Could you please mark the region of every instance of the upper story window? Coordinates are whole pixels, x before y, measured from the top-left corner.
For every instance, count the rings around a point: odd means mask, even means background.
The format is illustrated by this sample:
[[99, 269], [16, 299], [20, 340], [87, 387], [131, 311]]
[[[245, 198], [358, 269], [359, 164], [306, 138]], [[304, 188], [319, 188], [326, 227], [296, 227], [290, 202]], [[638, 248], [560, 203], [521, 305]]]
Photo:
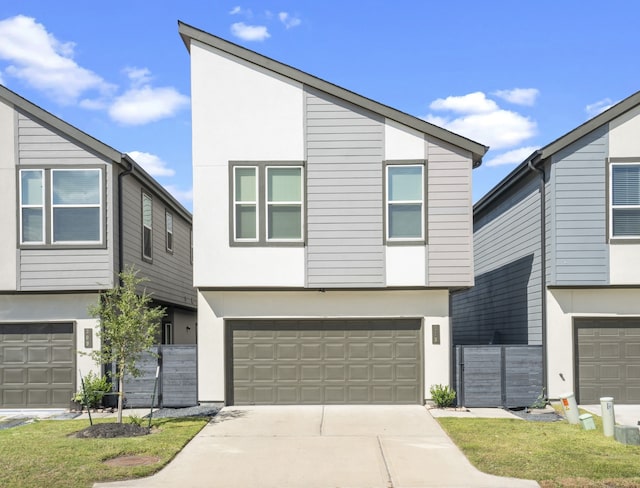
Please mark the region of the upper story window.
[[304, 211], [304, 175], [302, 163], [232, 163], [231, 168], [231, 223], [232, 245], [303, 245]]
[[85, 245], [101, 244], [103, 239], [103, 197], [102, 170], [97, 168], [90, 169], [30, 169], [20, 170], [20, 238], [22, 244]]
[[152, 230], [153, 218], [152, 207], [153, 203], [150, 195], [143, 193], [142, 196], [142, 255], [144, 260], [152, 260], [152, 252], [153, 248], [152, 243]]
[[425, 241], [425, 187], [424, 164], [411, 164], [398, 162], [400, 163], [386, 163], [386, 238], [387, 242], [402, 241]]
[[610, 229], [611, 237], [616, 238], [640, 238], [640, 163], [612, 163], [610, 166], [610, 200], [611, 204], [610, 215]]
[[166, 251], [173, 253], [173, 215], [167, 211], [165, 213], [166, 242]]

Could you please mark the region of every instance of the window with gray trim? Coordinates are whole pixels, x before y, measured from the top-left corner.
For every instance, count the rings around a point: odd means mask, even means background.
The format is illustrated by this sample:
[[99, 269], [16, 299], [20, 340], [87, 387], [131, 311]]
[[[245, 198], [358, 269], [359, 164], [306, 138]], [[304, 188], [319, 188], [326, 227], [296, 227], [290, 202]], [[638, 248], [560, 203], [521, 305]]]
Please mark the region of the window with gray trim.
[[636, 163], [611, 163], [610, 168], [610, 233], [612, 238], [632, 238], [636, 239], [640, 238], [640, 162]]
[[167, 252], [173, 253], [173, 215], [169, 212], [165, 210], [165, 218], [166, 240], [165, 238], [166, 244], [166, 248]]
[[146, 260], [152, 260], [152, 252], [153, 248], [152, 241], [153, 215], [153, 204], [151, 196], [145, 193], [142, 193], [142, 257]]
[[425, 167], [423, 163], [395, 162], [386, 164], [386, 238], [388, 242], [401, 241], [425, 241]]
[[90, 245], [101, 244], [103, 239], [103, 197], [102, 170], [98, 168], [85, 169], [69, 168], [23, 169], [19, 172], [20, 201], [20, 243], [27, 245]]
[[269, 162], [251, 163], [231, 163], [231, 224], [232, 244], [237, 245], [279, 245], [302, 244], [304, 231], [304, 175], [303, 164], [298, 162], [294, 163]]

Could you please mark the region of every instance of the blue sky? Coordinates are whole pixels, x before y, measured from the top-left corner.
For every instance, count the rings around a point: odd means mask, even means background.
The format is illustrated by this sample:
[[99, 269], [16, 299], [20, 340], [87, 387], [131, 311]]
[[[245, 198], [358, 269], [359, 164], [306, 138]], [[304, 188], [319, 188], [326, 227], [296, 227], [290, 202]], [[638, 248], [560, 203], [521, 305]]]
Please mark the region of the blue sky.
[[640, 36], [636, 33], [640, 4], [633, 1], [469, 1], [285, 1], [139, 0], [99, 2], [68, 0], [18, 0], [0, 2], [0, 83], [114, 148], [130, 154], [191, 209], [191, 139], [189, 55], [176, 30], [180, 20], [412, 115], [426, 119], [491, 147], [481, 168], [474, 171], [475, 202], [534, 150], [547, 144], [608, 107], [640, 89]]

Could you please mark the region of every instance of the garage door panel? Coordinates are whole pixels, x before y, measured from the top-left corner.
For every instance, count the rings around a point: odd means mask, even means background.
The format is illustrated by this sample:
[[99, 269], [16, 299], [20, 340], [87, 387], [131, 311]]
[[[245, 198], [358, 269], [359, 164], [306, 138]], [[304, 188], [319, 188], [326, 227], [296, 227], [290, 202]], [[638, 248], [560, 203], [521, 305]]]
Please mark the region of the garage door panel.
[[5, 386], [18, 385], [23, 385], [27, 383], [27, 370], [23, 368], [11, 368], [7, 367], [2, 370], [2, 380], [0, 384]]
[[421, 329], [420, 320], [362, 320], [240, 321], [228, 321], [229, 331], [227, 337], [230, 342], [231, 361], [229, 384], [229, 401], [236, 404], [291, 404], [392, 403], [421, 403]]
[[26, 390], [22, 389], [3, 389], [1, 397], [2, 401], [3, 408], [11, 408], [22, 407], [27, 405], [27, 394]]
[[4, 359], [3, 364], [24, 364], [28, 362], [27, 347], [23, 347], [5, 346], [3, 353]]
[[51, 369], [51, 383], [55, 385], [68, 385], [73, 383], [74, 368], [70, 367], [55, 367]]
[[607, 318], [589, 319], [575, 318], [577, 343], [576, 354], [577, 388], [579, 402], [585, 404], [599, 404], [599, 398], [606, 396], [613, 396], [617, 404], [639, 403], [638, 392], [640, 388], [640, 343], [636, 339], [640, 334], [640, 323], [639, 319]]
[[60, 363], [73, 363], [74, 355], [73, 348], [69, 346], [51, 346], [51, 362], [59, 364]]
[[48, 384], [51, 382], [50, 373], [50, 368], [35, 368], [31, 367], [33, 368], [29, 368], [27, 378], [30, 385], [44, 384]]

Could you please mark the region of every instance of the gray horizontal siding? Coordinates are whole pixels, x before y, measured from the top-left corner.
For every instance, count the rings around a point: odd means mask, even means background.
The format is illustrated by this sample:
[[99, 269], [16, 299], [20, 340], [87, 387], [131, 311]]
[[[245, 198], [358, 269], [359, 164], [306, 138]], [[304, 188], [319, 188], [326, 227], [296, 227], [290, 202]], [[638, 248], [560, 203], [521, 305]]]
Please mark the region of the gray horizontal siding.
[[553, 203], [549, 228], [550, 253], [548, 257], [549, 265], [549, 285], [600, 285], [609, 283], [609, 261], [607, 241], [607, 212], [606, 161], [608, 142], [607, 126], [605, 125], [554, 155], [549, 188], [552, 193]]
[[475, 215], [474, 232], [475, 287], [467, 290], [454, 293], [452, 297], [453, 344], [540, 344], [542, 339], [541, 321], [540, 218], [540, 203], [539, 182], [537, 174], [532, 173], [529, 177], [514, 187], [497, 205], [481, 215]]
[[[112, 187], [107, 183], [104, 198], [106, 221], [104, 228], [106, 247], [97, 249], [57, 249], [53, 247], [46, 249], [19, 249], [18, 276], [19, 290], [24, 291], [77, 290], [99, 290], [113, 285], [112, 218]], [[98, 157], [73, 141], [23, 114], [18, 113], [18, 140], [19, 166], [36, 165], [40, 167], [65, 166], [99, 165], [106, 168], [102, 178], [109, 183], [112, 168], [110, 163]]]
[[428, 269], [427, 274], [429, 286], [444, 286], [448, 287], [467, 286], [473, 284], [471, 189], [471, 175], [472, 167], [471, 154], [435, 139], [427, 139], [428, 161], [427, 175], [428, 179], [427, 208]]
[[352, 105], [309, 89], [305, 94], [306, 103], [305, 118], [306, 123], [307, 179], [307, 226], [306, 281], [308, 287], [358, 287], [363, 286], [382, 287], [385, 283], [383, 236], [383, 191], [382, 172], [383, 148], [383, 121], [378, 117]]
[[[123, 178], [123, 249], [125, 266], [133, 265], [140, 270], [141, 275], [149, 279], [144, 285], [146, 289], [156, 300], [189, 307], [194, 307], [196, 303], [196, 294], [193, 285], [193, 269], [190, 260], [190, 224], [185, 220], [155, 193], [147, 188], [145, 192], [152, 196], [153, 211], [152, 216], [152, 232], [153, 258], [151, 263], [142, 259], [142, 211], [141, 206], [142, 186], [138, 180], [130, 175]], [[165, 209], [173, 214], [173, 254], [166, 251], [166, 236]]]

